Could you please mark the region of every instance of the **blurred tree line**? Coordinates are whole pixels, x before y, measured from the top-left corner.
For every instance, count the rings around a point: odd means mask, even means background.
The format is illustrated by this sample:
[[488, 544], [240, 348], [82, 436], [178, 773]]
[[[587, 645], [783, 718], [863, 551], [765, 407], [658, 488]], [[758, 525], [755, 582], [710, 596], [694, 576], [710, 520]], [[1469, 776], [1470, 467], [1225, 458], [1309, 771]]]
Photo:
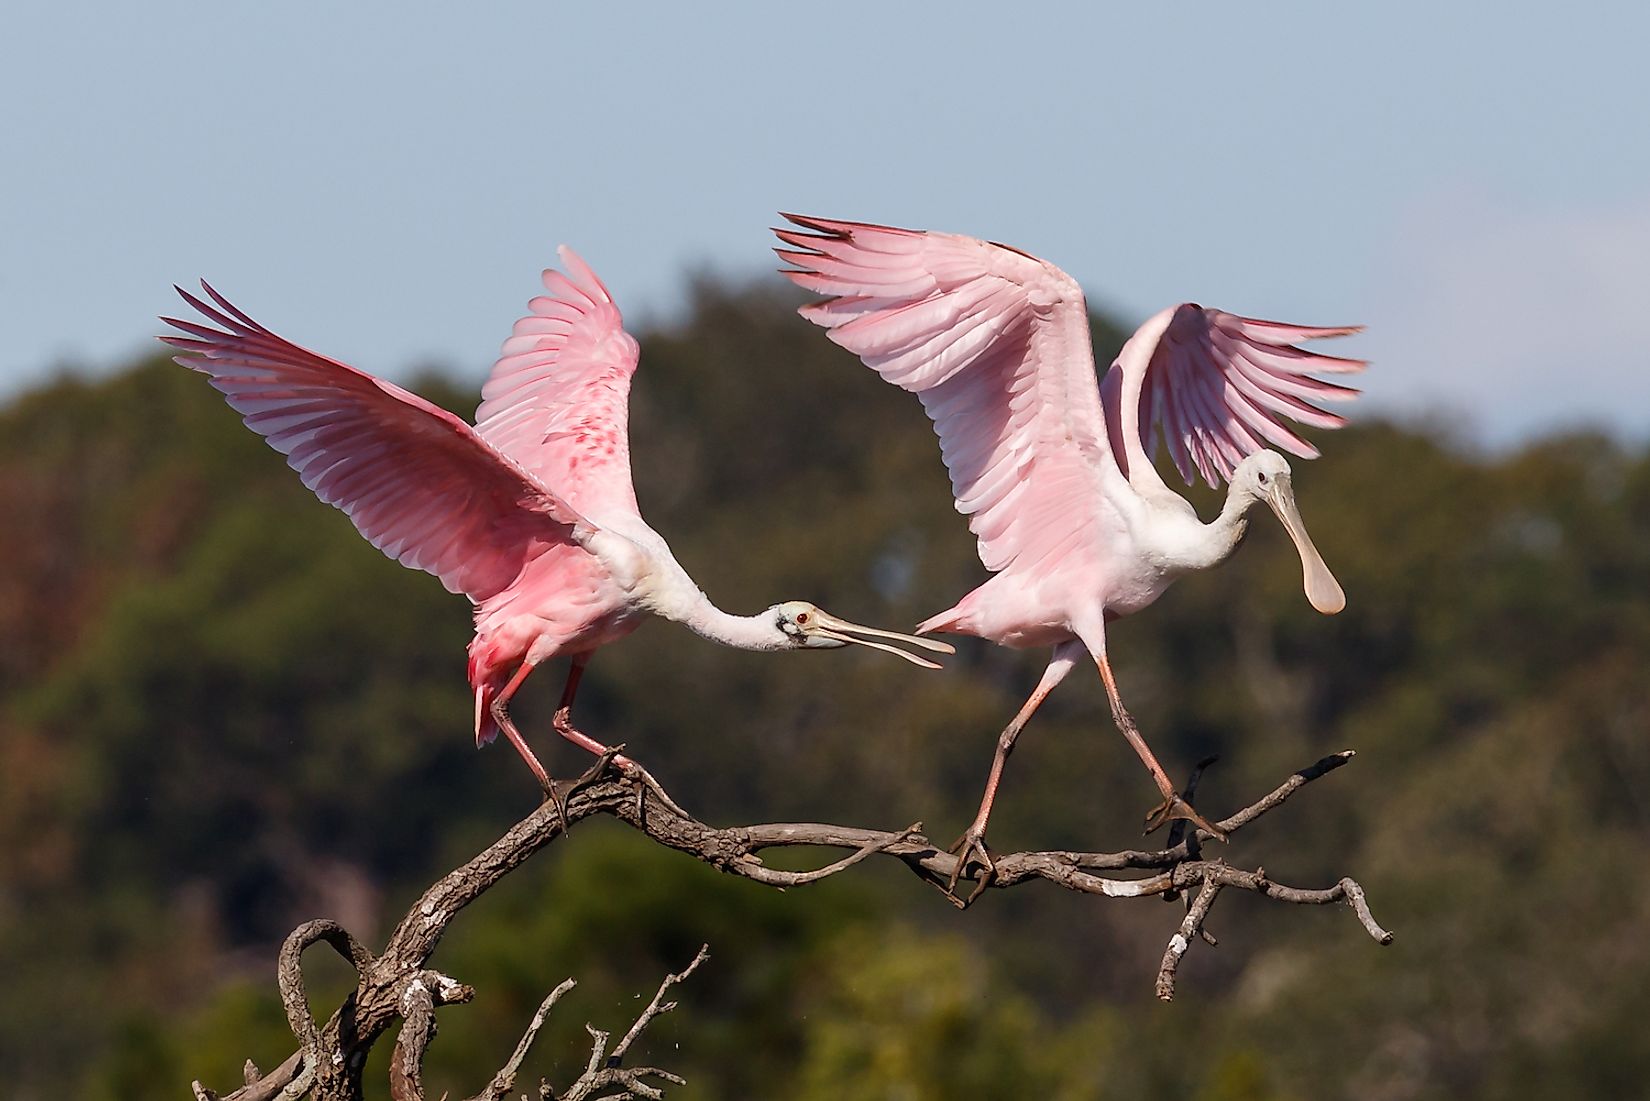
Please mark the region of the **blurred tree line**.
[[[961, 914], [892, 866], [781, 895], [661, 850], [609, 822], [583, 826], [460, 917], [433, 962], [480, 991], [473, 1006], [444, 1010], [429, 1069], [434, 1090], [472, 1091], [497, 1068], [547, 989], [577, 976], [526, 1071], [568, 1081], [588, 1051], [582, 1023], [624, 1027], [660, 979], [709, 941], [713, 955], [639, 1053], [690, 1078], [681, 1098], [1187, 1097], [1195, 1100], [1630, 1097], [1650, 1075], [1650, 882], [1637, 853], [1650, 831], [1650, 454], [1593, 434], [1563, 435], [1499, 458], [1474, 455], [1441, 424], [1364, 424], [1326, 440], [1326, 458], [1296, 467], [1304, 516], [1350, 598], [1334, 620], [1311, 612], [1283, 532], [1263, 514], [1235, 559], [1113, 628], [1122, 689], [1161, 757], [1177, 771], [1217, 750], [1198, 805], [1219, 815], [1326, 752], [1355, 746], [1358, 760], [1240, 838], [1232, 857], [1307, 886], [1358, 875], [1397, 944], [1377, 950], [1348, 916], [1232, 897], [1215, 914], [1220, 948], [1193, 950], [1172, 1007], [1151, 1000], [1151, 977], [1179, 908], [1020, 887]], [[174, 1098], [194, 1076], [228, 1087], [246, 1056], [271, 1067], [293, 1048], [273, 989], [273, 947], [298, 920], [333, 915], [373, 943], [420, 889], [534, 806], [537, 790], [513, 753], [469, 743], [466, 602], [383, 558], [309, 493], [200, 378], [158, 358], [98, 382], [68, 379], [12, 400], [0, 426], [0, 1059], [7, 1097]], [[920, 408], [795, 319], [787, 295], [704, 280], [682, 322], [645, 334], [631, 429], [642, 509], [709, 593], [732, 611], [800, 597], [864, 622], [910, 625], [984, 579]], [[1046, 656], [967, 643], [945, 673], [924, 674], [873, 652], [759, 656], [712, 646], [658, 622], [594, 660], [579, 703], [585, 729], [628, 747], [706, 820], [819, 819], [894, 828], [921, 817], [933, 838], [950, 839], [970, 818], [996, 733], [1029, 691]], [[1039, 714], [1015, 758], [991, 837], [998, 848], [1128, 848], [1154, 791], [1109, 720], [1099, 686], [1075, 675]], [[547, 735], [560, 673], [531, 681], [516, 714], [561, 774], [588, 763]], [[418, 387], [449, 409], [472, 409], [474, 379]], [[345, 968], [316, 960], [318, 1008], [347, 988]], [[1102, 362], [1123, 335], [1096, 321]]]

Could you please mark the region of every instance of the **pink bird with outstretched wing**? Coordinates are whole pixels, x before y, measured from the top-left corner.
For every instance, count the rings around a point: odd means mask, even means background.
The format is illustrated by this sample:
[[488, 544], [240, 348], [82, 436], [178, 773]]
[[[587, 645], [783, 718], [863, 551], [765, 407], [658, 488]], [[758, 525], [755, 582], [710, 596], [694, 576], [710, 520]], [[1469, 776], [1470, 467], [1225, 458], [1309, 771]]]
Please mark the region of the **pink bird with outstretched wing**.
[[754, 651], [835, 648], [854, 643], [881, 649], [928, 668], [935, 664], [879, 639], [950, 654], [947, 644], [860, 626], [801, 601], [782, 602], [752, 616], [732, 616], [713, 605], [638, 512], [629, 465], [628, 400], [639, 352], [604, 284], [570, 249], [559, 250], [567, 272], [544, 271], [546, 295], [533, 298], [485, 383], [475, 426], [387, 381], [291, 343], [260, 325], [203, 282], [208, 301], [178, 289], [205, 322], [162, 318], [181, 333], [160, 338], [182, 351], [177, 362], [206, 374], [248, 425], [282, 454], [316, 496], [342, 510], [375, 547], [404, 565], [431, 573], [475, 605], [476, 634], [468, 649], [478, 745], [503, 731], [548, 793], [551, 780], [509, 717], [507, 704], [533, 669], [554, 657], [572, 659], [554, 726], [562, 736], [596, 755], [609, 749], [573, 726], [570, 711], [580, 677], [594, 650], [631, 633], [650, 612], [681, 623], [711, 641]]
[[[1218, 838], [1225, 834], [1181, 799], [1122, 704], [1106, 653], [1106, 622], [1150, 605], [1177, 576], [1224, 561], [1240, 541], [1250, 506], [1263, 500], [1279, 516], [1301, 555], [1306, 597], [1323, 614], [1340, 612], [1345, 596], [1309, 538], [1296, 507], [1288, 464], [1273, 446], [1310, 459], [1318, 452], [1286, 423], [1335, 428], [1345, 420], [1313, 403], [1350, 399], [1357, 391], [1314, 376], [1358, 372], [1365, 363], [1303, 351], [1295, 343], [1355, 333], [1359, 327], [1306, 327], [1255, 320], [1188, 303], [1163, 310], [1137, 329], [1097, 387], [1086, 306], [1080, 286], [1056, 266], [1005, 245], [959, 236], [785, 214], [798, 229], [777, 229], [791, 282], [828, 298], [799, 311], [886, 380], [917, 395], [934, 424], [959, 511], [967, 516], [983, 563], [995, 576], [917, 629], [968, 634], [1013, 647], [1051, 646], [1053, 657], [1029, 699], [1001, 734], [977, 817], [952, 850], [992, 874], [984, 833], [1006, 759], [1031, 714], [1087, 652], [1098, 666], [1116, 723], [1153, 776], [1163, 800], [1146, 818], [1149, 831], [1171, 818], [1186, 818]], [[1152, 461], [1159, 430], [1188, 485], [1195, 469], [1212, 486], [1231, 483], [1221, 514], [1208, 524], [1160, 478]]]

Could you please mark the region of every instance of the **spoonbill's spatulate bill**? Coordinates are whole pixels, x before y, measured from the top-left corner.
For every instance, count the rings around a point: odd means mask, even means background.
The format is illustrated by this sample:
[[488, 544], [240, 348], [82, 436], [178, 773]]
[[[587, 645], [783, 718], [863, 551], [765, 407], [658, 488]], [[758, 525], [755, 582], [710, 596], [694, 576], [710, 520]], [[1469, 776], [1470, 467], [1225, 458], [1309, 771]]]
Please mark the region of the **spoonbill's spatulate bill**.
[[[1295, 343], [1355, 333], [1359, 327], [1309, 327], [1254, 320], [1188, 303], [1165, 309], [1138, 328], [1098, 388], [1082, 289], [1061, 270], [1016, 249], [963, 236], [786, 215], [799, 229], [776, 230], [792, 282], [829, 298], [799, 311], [888, 381], [917, 394], [935, 426], [959, 511], [969, 518], [982, 562], [995, 576], [917, 630], [966, 633], [1013, 647], [1052, 646], [1053, 657], [1032, 695], [1001, 735], [977, 817], [953, 849], [991, 869], [983, 838], [1002, 770], [1018, 734], [1042, 701], [1087, 651], [1099, 668], [1116, 723], [1154, 777], [1163, 802], [1146, 817], [1149, 830], [1176, 816], [1225, 836], [1179, 797], [1121, 702], [1106, 652], [1105, 623], [1148, 606], [1182, 573], [1216, 565], [1234, 551], [1253, 503], [1265, 502], [1283, 522], [1301, 557], [1306, 595], [1316, 610], [1333, 615], [1345, 605], [1343, 593], [1307, 535], [1292, 492], [1290, 467], [1270, 445], [1310, 459], [1318, 453], [1284, 421], [1331, 429], [1345, 421], [1312, 403], [1350, 399], [1357, 391], [1313, 376], [1360, 371], [1365, 363], [1300, 350]], [[1158, 428], [1188, 485], [1195, 469], [1212, 486], [1231, 483], [1221, 514], [1207, 525], [1159, 476], [1151, 462]]]
[[506, 706], [532, 669], [565, 654], [572, 664], [553, 726], [564, 737], [597, 755], [608, 749], [573, 726], [569, 715], [581, 674], [595, 649], [631, 633], [648, 612], [680, 622], [712, 642], [758, 651], [836, 648], [855, 643], [889, 652], [923, 667], [938, 666], [891, 643], [950, 654], [950, 645], [857, 625], [800, 600], [778, 604], [752, 616], [728, 615], [710, 602], [639, 513], [628, 463], [628, 398], [639, 350], [602, 282], [570, 249], [559, 251], [567, 273], [544, 271], [545, 296], [533, 298], [486, 381], [475, 427], [413, 393], [296, 345], [258, 324], [203, 282], [206, 300], [178, 290], [207, 323], [163, 318], [182, 334], [161, 338], [182, 351], [177, 362], [208, 375], [249, 427], [266, 438], [322, 500], [343, 510], [372, 545], [407, 566], [427, 571], [475, 603], [476, 633], [468, 652], [478, 745], [503, 731], [547, 791], [550, 779], [510, 719]]

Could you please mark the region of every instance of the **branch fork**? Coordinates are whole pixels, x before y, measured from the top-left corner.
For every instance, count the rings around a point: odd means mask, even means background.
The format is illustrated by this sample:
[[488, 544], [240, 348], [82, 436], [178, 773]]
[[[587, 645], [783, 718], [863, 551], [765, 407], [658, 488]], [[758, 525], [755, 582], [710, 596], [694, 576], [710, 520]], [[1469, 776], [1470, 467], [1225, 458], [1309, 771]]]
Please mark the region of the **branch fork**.
[[[1029, 851], [996, 856], [993, 870], [957, 866], [961, 857], [935, 847], [918, 822], [896, 832], [818, 823], [768, 823], [722, 829], [689, 815], [640, 765], [619, 766], [609, 754], [580, 778], [559, 783], [546, 801], [475, 858], [435, 882], [408, 910], [377, 957], [334, 921], [311, 921], [294, 930], [280, 949], [277, 972], [281, 998], [299, 1049], [266, 1075], [248, 1062], [245, 1083], [220, 1101], [273, 1101], [311, 1096], [320, 1101], [357, 1101], [361, 1096], [361, 1072], [370, 1048], [392, 1025], [401, 1024], [390, 1074], [395, 1101], [423, 1101], [422, 1060], [436, 1032], [436, 1008], [470, 1000], [474, 991], [426, 965], [455, 916], [505, 875], [586, 818], [603, 814], [626, 823], [655, 841], [729, 873], [781, 890], [816, 883], [873, 857], [893, 858], [954, 902], [948, 883], [959, 878], [976, 882], [969, 900], [1037, 878], [1073, 891], [1113, 898], [1190, 899], [1158, 967], [1155, 990], [1160, 1000], [1172, 1000], [1179, 963], [1195, 940], [1217, 943], [1204, 924], [1221, 891], [1235, 888], [1296, 905], [1346, 904], [1375, 942], [1389, 945], [1393, 936], [1375, 921], [1362, 886], [1349, 877], [1321, 890], [1277, 884], [1259, 867], [1251, 871], [1203, 858], [1201, 846], [1212, 834], [1176, 821], [1164, 849], [1111, 852]], [[541, 1085], [540, 1098], [583, 1101], [605, 1088], [604, 1098], [656, 1098], [679, 1077], [658, 1068], [625, 1068], [620, 1063], [647, 1024], [676, 1006], [663, 1000], [669, 988], [690, 976], [708, 956], [704, 948], [682, 972], [666, 976], [654, 998], [618, 1044], [608, 1051], [609, 1034], [591, 1028], [592, 1054], [583, 1074], [561, 1095]], [[357, 988], [321, 1027], [310, 1012], [300, 963], [305, 948], [324, 942], [351, 963], [359, 976]], [[1280, 806], [1300, 788], [1349, 762], [1350, 749], [1295, 772], [1276, 788], [1215, 825], [1230, 836]], [[501, 1101], [513, 1089], [519, 1068], [547, 1015], [574, 983], [570, 978], [547, 995], [506, 1065], [472, 1101]], [[771, 869], [760, 857], [764, 849], [809, 846], [847, 850], [845, 855], [812, 871]], [[219, 1101], [218, 1095], [195, 1082], [196, 1101]], [[1192, 772], [1184, 797], [1190, 799], [1207, 761]], [[1148, 873], [1129, 878], [1106, 874], [1120, 871]]]

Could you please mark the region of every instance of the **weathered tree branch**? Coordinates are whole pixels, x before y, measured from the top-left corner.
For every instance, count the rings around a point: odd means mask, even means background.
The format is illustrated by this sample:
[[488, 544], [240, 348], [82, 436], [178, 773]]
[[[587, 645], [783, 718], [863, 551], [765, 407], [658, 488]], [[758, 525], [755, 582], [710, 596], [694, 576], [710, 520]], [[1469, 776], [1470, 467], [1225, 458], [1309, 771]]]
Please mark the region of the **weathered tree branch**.
[[549, 1012], [565, 993], [574, 988], [576, 981], [569, 977], [556, 987], [543, 1001], [530, 1022], [514, 1052], [487, 1087], [469, 1101], [503, 1101], [514, 1087], [515, 1079], [521, 1065], [548, 1016]]
[[653, 1101], [663, 1096], [662, 1090], [648, 1082], [647, 1078], [657, 1078], [673, 1084], [684, 1084], [684, 1079], [671, 1072], [651, 1067], [626, 1068], [621, 1064], [631, 1045], [657, 1017], [674, 1009], [677, 1003], [663, 1001], [666, 990], [688, 978], [708, 957], [708, 946], [702, 946], [696, 956], [682, 972], [667, 975], [652, 999], [617, 1045], [608, 1053], [605, 1048], [610, 1034], [586, 1025], [593, 1041], [592, 1051], [584, 1072], [565, 1092], [555, 1096], [557, 1101], [587, 1101], [598, 1090], [619, 1086], [621, 1092], [603, 1095], [600, 1101], [624, 1101], [639, 1097]]
[[[397, 1020], [402, 1023], [392, 1067], [392, 1093], [398, 1100], [423, 1098], [420, 1074], [423, 1053], [434, 1035], [436, 1007], [469, 1000], [474, 991], [425, 966], [455, 915], [513, 869], [584, 819], [601, 814], [626, 823], [656, 841], [726, 872], [782, 889], [813, 883], [877, 855], [897, 860], [945, 895], [959, 858], [931, 844], [917, 824], [896, 832], [816, 823], [773, 823], [720, 828], [705, 824], [678, 807], [650, 776], [637, 770], [621, 775], [608, 757], [579, 780], [558, 784], [557, 798], [546, 801], [484, 851], [428, 888], [397, 926], [376, 958], [333, 921], [311, 921], [293, 932], [279, 953], [280, 994], [300, 1050], [261, 1078], [249, 1064], [246, 1085], [225, 1096], [222, 1101], [268, 1101], [312, 1095], [319, 1101], [353, 1101], [360, 1097], [360, 1074], [370, 1048]], [[1220, 891], [1234, 888], [1301, 905], [1345, 903], [1380, 945], [1393, 938], [1374, 921], [1361, 886], [1348, 877], [1325, 889], [1294, 888], [1272, 882], [1261, 868], [1249, 872], [1201, 855], [1207, 833], [1175, 825], [1166, 849], [1111, 852], [1041, 851], [997, 855], [994, 872], [967, 865], [959, 878], [977, 882], [971, 898], [1038, 878], [1069, 890], [1115, 898], [1191, 897], [1185, 918], [1171, 938], [1157, 976], [1157, 996], [1172, 999], [1179, 961], [1197, 936], [1214, 943], [1202, 926]], [[305, 948], [323, 940], [350, 961], [360, 975], [357, 988], [320, 1028], [314, 1021], [305, 995], [300, 958]], [[660, 1097], [659, 1089], [639, 1079], [648, 1075], [675, 1082], [668, 1073], [614, 1066], [647, 1023], [673, 1006], [660, 1004], [666, 989], [697, 968], [704, 954], [682, 973], [667, 977], [653, 1003], [609, 1056], [594, 1055], [586, 1076], [604, 1074], [600, 1088], [621, 1086], [620, 1096]], [[1351, 760], [1351, 750], [1331, 755], [1293, 774], [1276, 788], [1217, 824], [1230, 836], [1280, 806], [1300, 788]], [[812, 871], [796, 872], [767, 867], [759, 855], [764, 849], [809, 846], [849, 850], [847, 856]], [[478, 1098], [496, 1101], [512, 1088], [515, 1075], [544, 1017], [570, 984], [564, 982], [541, 1006], [515, 1054]], [[1129, 878], [1097, 874], [1116, 870], [1155, 873]], [[216, 1101], [216, 1095], [195, 1082], [197, 1099]], [[607, 1036], [591, 1030], [597, 1051], [605, 1049]]]

